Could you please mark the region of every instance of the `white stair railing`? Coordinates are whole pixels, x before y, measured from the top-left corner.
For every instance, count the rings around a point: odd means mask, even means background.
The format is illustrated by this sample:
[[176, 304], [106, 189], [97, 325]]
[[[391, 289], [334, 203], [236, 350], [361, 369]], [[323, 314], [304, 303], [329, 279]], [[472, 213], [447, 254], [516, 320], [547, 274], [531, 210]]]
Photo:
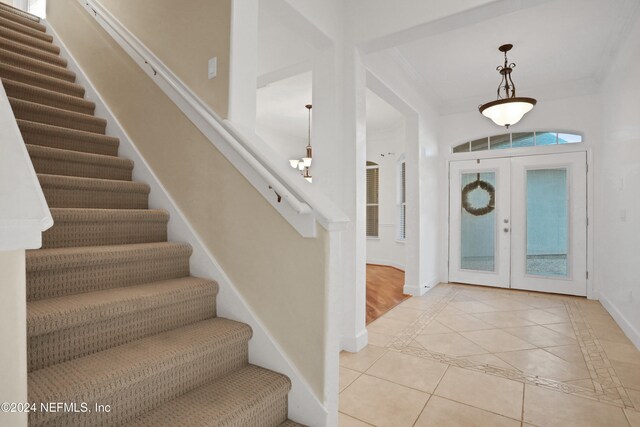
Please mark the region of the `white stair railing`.
[[0, 251], [35, 249], [41, 247], [42, 233], [53, 225], [53, 220], [18, 126], [3, 86], [0, 83]]
[[[328, 230], [342, 229], [349, 220], [338, 208], [321, 193], [296, 176], [289, 177], [282, 173], [282, 168], [260, 154], [254, 142], [236, 128], [228, 120], [224, 120], [200, 98], [151, 51], [107, 10], [95, 0], [78, 0], [97, 21], [155, 82], [200, 130], [209, 140], [295, 229], [305, 237], [316, 237], [315, 224], [319, 223]], [[258, 138], [254, 135], [252, 139]]]

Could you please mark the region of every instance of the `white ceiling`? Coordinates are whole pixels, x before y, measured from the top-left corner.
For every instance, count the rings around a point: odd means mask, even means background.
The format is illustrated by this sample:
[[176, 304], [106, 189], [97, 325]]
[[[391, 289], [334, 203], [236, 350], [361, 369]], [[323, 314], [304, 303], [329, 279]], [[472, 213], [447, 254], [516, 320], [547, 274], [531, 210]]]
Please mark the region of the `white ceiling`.
[[409, 72], [419, 79], [434, 103], [440, 106], [441, 112], [446, 113], [468, 110], [494, 98], [500, 79], [495, 67], [502, 64], [503, 58], [497, 48], [503, 43], [511, 43], [515, 46], [509, 54], [509, 61], [517, 64], [512, 75], [519, 95], [550, 99], [581, 94], [595, 91], [616, 51], [617, 45], [625, 34], [625, 27], [630, 19], [629, 15], [637, 10], [637, 0], [554, 0], [498, 17], [449, 31], [441, 32], [394, 48], [394, 55], [402, 57]]
[[[272, 83], [257, 90], [257, 128], [265, 128], [296, 139], [306, 140], [307, 134], [307, 111], [304, 105], [312, 103], [312, 73], [308, 72]], [[372, 131], [386, 130], [395, 126], [403, 119], [402, 114], [395, 109], [370, 90], [367, 90], [366, 100], [367, 122], [367, 130]]]

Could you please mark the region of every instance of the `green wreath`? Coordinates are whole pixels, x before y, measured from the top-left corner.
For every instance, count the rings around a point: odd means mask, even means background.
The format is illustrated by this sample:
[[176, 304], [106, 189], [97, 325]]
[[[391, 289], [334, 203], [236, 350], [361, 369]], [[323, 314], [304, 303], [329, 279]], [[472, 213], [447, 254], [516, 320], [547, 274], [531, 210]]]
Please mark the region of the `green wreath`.
[[[495, 189], [493, 185], [480, 179], [480, 174], [477, 174], [477, 179], [464, 187], [462, 191], [462, 208], [472, 215], [477, 216], [482, 216], [489, 213], [495, 209]], [[489, 196], [489, 202], [485, 207], [475, 208], [468, 202], [469, 193], [477, 189], [480, 189], [487, 192]]]

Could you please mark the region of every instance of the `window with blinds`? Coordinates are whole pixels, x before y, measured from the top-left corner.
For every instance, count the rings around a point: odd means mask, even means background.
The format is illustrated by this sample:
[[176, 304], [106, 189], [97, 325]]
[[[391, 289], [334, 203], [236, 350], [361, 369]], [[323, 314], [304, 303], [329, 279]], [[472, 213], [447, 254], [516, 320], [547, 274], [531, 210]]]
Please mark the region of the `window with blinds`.
[[367, 237], [379, 237], [379, 165], [373, 162], [367, 161], [366, 178], [366, 233]]
[[406, 236], [406, 162], [402, 161], [400, 164], [398, 176], [398, 200], [397, 209], [398, 213], [397, 230], [397, 240], [405, 240]]

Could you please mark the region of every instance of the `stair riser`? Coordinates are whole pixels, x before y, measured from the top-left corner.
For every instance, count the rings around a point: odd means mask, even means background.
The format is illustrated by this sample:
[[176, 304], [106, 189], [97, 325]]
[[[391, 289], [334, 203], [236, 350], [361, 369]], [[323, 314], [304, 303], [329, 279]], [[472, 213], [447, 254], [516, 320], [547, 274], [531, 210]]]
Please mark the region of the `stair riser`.
[[53, 53], [29, 46], [19, 42], [10, 40], [0, 36], [0, 48], [34, 59], [58, 66], [63, 67], [67, 67], [67, 61]]
[[287, 398], [288, 390], [280, 393], [272, 393], [261, 401], [259, 408], [252, 411], [256, 415], [239, 420], [238, 425], [245, 427], [279, 426], [282, 422], [286, 420], [288, 416], [288, 400]]
[[0, 37], [1, 37], [47, 52], [58, 55], [61, 52], [59, 47], [48, 42], [44, 41], [28, 36], [16, 31], [6, 28], [0, 26]]
[[47, 203], [50, 208], [84, 208], [107, 209], [148, 209], [148, 194], [144, 193], [131, 193], [112, 191], [96, 191], [75, 189], [53, 188], [45, 186], [42, 187]]
[[131, 286], [158, 281], [180, 278], [189, 276], [189, 253], [165, 257], [147, 258], [132, 262], [122, 262], [115, 264], [100, 265], [74, 268], [61, 268], [56, 270], [34, 271], [29, 271], [29, 261], [27, 257], [27, 297], [29, 301], [63, 296], [80, 293], [104, 290], [118, 287]]
[[43, 248], [77, 247], [145, 243], [162, 242], [167, 240], [167, 222], [109, 222], [105, 221], [89, 222], [57, 222], [54, 216], [54, 226], [50, 229], [43, 233]]
[[58, 78], [70, 82], [75, 82], [75, 74], [65, 68], [38, 60], [17, 54], [0, 49], [0, 61], [6, 64], [23, 69], [48, 76]]
[[5, 9], [0, 9], [0, 17], [13, 21], [19, 24], [24, 25], [31, 28], [42, 32], [46, 32], [46, 27], [43, 25], [33, 20], [16, 14], [9, 11]]
[[118, 150], [118, 145], [105, 143], [81, 138], [77, 139], [73, 138], [58, 132], [41, 131], [28, 128], [19, 124], [20, 129], [25, 143], [35, 145], [87, 153], [97, 154], [113, 156], [117, 156]]
[[[194, 358], [182, 358], [176, 366], [168, 366], [161, 374], [145, 378], [138, 382], [125, 387], [111, 395], [92, 401], [88, 400], [89, 407], [93, 407], [96, 403], [109, 403], [112, 409], [111, 413], [91, 413], [90, 425], [116, 425], [127, 422], [140, 414], [191, 390], [223, 376], [248, 364], [248, 342], [235, 343], [219, 345]], [[50, 413], [34, 412], [29, 414], [29, 426], [55, 426], [66, 427], [72, 425], [87, 425], [87, 415], [80, 413]]]
[[26, 84], [61, 93], [81, 98], [84, 96], [84, 90], [81, 86], [62, 80], [27, 71], [22, 69], [3, 64], [0, 64], [0, 78], [5, 78]]
[[41, 88], [37, 88], [30, 86], [26, 87], [20, 83], [15, 82], [5, 79], [3, 82], [7, 96], [13, 98], [36, 103], [44, 105], [84, 114], [93, 115], [94, 111], [94, 104], [84, 102], [79, 98], [45, 90]]
[[53, 40], [52, 36], [43, 32], [34, 29], [11, 20], [0, 17], [0, 26], [7, 28], [25, 35], [45, 42], [51, 43]]
[[19, 119], [66, 128], [101, 134], [105, 134], [106, 125], [104, 121], [98, 120], [94, 117], [85, 115], [85, 117], [79, 118], [75, 116], [65, 114], [65, 112], [60, 110], [53, 110], [49, 108], [41, 108], [32, 104], [28, 105], [22, 102], [9, 98], [16, 119]]
[[132, 179], [132, 170], [123, 168], [110, 167], [106, 165], [99, 165], [87, 163], [83, 163], [54, 159], [40, 157], [36, 157], [32, 155], [31, 158], [36, 173], [45, 174], [67, 176], [129, 181]]
[[60, 363], [156, 334], [197, 322], [215, 317], [215, 288], [211, 287], [208, 292], [200, 291], [196, 299], [128, 314], [94, 324], [85, 325], [67, 329], [44, 335], [29, 337], [28, 342], [29, 372], [55, 364]]

